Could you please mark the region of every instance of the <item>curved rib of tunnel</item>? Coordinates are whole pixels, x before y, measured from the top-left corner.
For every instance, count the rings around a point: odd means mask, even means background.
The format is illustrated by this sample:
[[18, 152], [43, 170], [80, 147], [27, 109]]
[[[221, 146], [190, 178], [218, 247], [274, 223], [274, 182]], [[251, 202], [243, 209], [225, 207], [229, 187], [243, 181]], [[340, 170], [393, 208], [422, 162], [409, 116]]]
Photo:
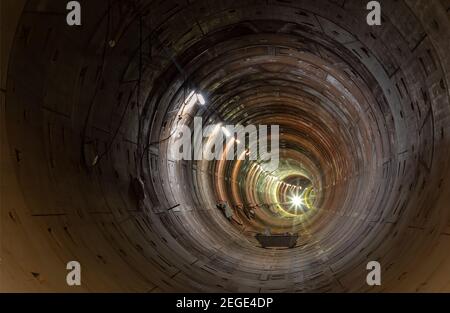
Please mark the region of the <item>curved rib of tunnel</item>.
[[[367, 26], [365, 1], [160, 1], [91, 1], [82, 3], [82, 27], [67, 27], [64, 7], [57, 1], [33, 1], [25, 4], [11, 44], [3, 115], [7, 131], [2, 144], [6, 182], [2, 181], [2, 290], [174, 291], [450, 291], [450, 236], [448, 187], [450, 178], [448, 157], [450, 124], [449, 83], [450, 63], [449, 10], [444, 1], [382, 1], [382, 26]], [[279, 125], [279, 167], [271, 169], [252, 148], [244, 151], [245, 160], [175, 160], [170, 153], [186, 126], [193, 129], [194, 117], [201, 117], [204, 129], [208, 126], [217, 128], [209, 140], [221, 133], [220, 125]], [[295, 248], [261, 248], [255, 233], [299, 234]], [[82, 265], [82, 286], [74, 288], [66, 285], [66, 263], [74, 259]], [[382, 286], [372, 288], [366, 284], [366, 264], [374, 259], [382, 265]], [[215, 205], [225, 202], [235, 211], [230, 222]], [[254, 218], [246, 216], [243, 208], [253, 207]], [[196, 93], [202, 93], [206, 103], [195, 102]], [[291, 205], [294, 197], [302, 205]]]

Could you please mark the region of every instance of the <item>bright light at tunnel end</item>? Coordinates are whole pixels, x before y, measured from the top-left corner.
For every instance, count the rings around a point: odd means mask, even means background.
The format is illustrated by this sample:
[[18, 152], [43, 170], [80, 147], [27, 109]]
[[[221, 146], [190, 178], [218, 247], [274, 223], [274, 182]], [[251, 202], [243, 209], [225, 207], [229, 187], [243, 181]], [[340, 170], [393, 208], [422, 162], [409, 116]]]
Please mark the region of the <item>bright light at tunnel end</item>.
[[202, 94], [200, 93], [198, 93], [196, 94], [198, 102], [202, 105], [205, 105], [206, 103], [206, 102]]
[[303, 201], [301, 197], [296, 195], [297, 196], [293, 196], [291, 200], [292, 204], [296, 207], [299, 207], [303, 205]]

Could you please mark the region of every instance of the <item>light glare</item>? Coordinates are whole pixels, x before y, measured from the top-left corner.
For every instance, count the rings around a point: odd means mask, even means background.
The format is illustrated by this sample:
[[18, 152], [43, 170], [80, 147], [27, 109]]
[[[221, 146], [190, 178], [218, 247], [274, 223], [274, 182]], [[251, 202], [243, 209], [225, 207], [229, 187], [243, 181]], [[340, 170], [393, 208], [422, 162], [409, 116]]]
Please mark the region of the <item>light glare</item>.
[[292, 197], [292, 203], [293, 205], [298, 207], [299, 206], [303, 205], [303, 201], [301, 197], [299, 196], [296, 196]]
[[201, 105], [205, 105], [206, 102], [202, 94], [198, 93], [196, 95], [198, 100]]

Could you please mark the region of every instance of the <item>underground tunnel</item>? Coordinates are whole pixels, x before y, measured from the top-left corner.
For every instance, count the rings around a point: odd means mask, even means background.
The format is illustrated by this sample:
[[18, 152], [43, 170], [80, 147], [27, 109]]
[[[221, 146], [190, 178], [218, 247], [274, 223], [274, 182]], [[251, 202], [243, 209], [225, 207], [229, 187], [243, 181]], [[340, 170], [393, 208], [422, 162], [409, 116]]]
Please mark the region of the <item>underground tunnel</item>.
[[[66, 1], [46, 0], [2, 1], [1, 108], [1, 291], [64, 292], [450, 292], [450, 112], [449, 93], [450, 71], [450, 4], [447, 0], [381, 1], [381, 25], [367, 25], [367, 1], [351, 0], [255, 0], [81, 1], [81, 25], [68, 26]], [[212, 141], [224, 144], [209, 151], [223, 155], [231, 149], [231, 158], [204, 159], [194, 157], [196, 146], [179, 148], [182, 138], [195, 139], [210, 149]], [[66, 284], [67, 262], [79, 262], [83, 279], [80, 287]], [[380, 262], [382, 285], [367, 285], [367, 263]], [[226, 126], [236, 125], [251, 131], [238, 138]], [[275, 166], [261, 156], [264, 149], [278, 156]], [[253, 134], [266, 142], [266, 147], [250, 145]], [[195, 124], [210, 131], [210, 138], [193, 131]]]

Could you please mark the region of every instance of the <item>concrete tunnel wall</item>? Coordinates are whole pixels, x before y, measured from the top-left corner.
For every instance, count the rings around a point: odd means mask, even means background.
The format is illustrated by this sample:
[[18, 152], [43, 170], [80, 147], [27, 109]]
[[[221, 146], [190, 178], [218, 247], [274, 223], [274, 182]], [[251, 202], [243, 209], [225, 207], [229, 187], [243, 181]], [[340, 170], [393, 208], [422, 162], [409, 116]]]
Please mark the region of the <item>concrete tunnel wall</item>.
[[[1, 127], [2, 131], [1, 192], [1, 291], [262, 291], [450, 291], [449, 164], [448, 160], [450, 123], [449, 88], [450, 61], [447, 55], [450, 43], [449, 6], [445, 1], [383, 1], [383, 26], [373, 30], [365, 24], [365, 1], [239, 1], [161, 2], [136, 2], [136, 6], [113, 6], [109, 16], [107, 2], [83, 3], [83, 27], [78, 29], [65, 25], [65, 7], [59, 1], [2, 1], [2, 46]], [[352, 93], [372, 117], [361, 112], [347, 113], [360, 135], [353, 138], [341, 128], [330, 129], [351, 146], [337, 149], [337, 167], [349, 175], [338, 175], [332, 167], [324, 182], [322, 209], [305, 225], [297, 225], [305, 241], [300, 247], [287, 251], [260, 250], [252, 237], [244, 237], [226, 222], [213, 207], [217, 199], [228, 191], [217, 186], [231, 184], [212, 172], [209, 162], [195, 165], [187, 162], [173, 163], [167, 156], [168, 141], [142, 152], [144, 145], [164, 137], [175, 121], [183, 80], [161, 47], [169, 45], [189, 75], [201, 86], [209, 86], [211, 105], [225, 116], [232, 116], [232, 106], [226, 102], [230, 90], [238, 91], [248, 113], [253, 115], [262, 101], [235, 84], [236, 78], [267, 77], [256, 62], [257, 73], [250, 73], [244, 59], [262, 58], [261, 65], [273, 58], [278, 67], [262, 66], [263, 70], [281, 72], [288, 78], [291, 61], [315, 54], [330, 62], [303, 69], [311, 76], [306, 82], [311, 86], [328, 86], [329, 98], [338, 102], [339, 88], [325, 80], [330, 73], [344, 83], [345, 77], [354, 80]], [[314, 101], [298, 104], [292, 98], [306, 97], [306, 90], [274, 81], [279, 95], [291, 106], [301, 106], [312, 119]], [[383, 286], [371, 288], [365, 284], [365, 264], [372, 259], [382, 262]], [[67, 261], [78, 260], [82, 266], [82, 286], [69, 288], [65, 281]], [[273, 47], [282, 45], [288, 53], [283, 59], [248, 45], [258, 39], [260, 31]], [[130, 180], [139, 175], [145, 180], [147, 198], [140, 207], [130, 193]], [[148, 34], [156, 28], [158, 40], [146, 42], [145, 56], [139, 56], [139, 33]], [[266, 85], [255, 85], [250, 78], [250, 87], [256, 88], [265, 100], [275, 96]], [[136, 12], [143, 12], [149, 23], [140, 29]], [[136, 85], [139, 61], [145, 65], [140, 86]], [[354, 165], [367, 166], [367, 172], [353, 176]], [[288, 42], [297, 35], [312, 41], [305, 44]], [[218, 85], [225, 86], [224, 99], [214, 95]], [[317, 163], [330, 154], [316, 148]], [[210, 73], [215, 62], [223, 62], [223, 70]], [[321, 170], [311, 161], [310, 169], [319, 178]], [[277, 110], [260, 118], [277, 118]], [[357, 158], [353, 153], [357, 146], [363, 147]], [[183, 203], [177, 210], [167, 210], [178, 203]], [[226, 28], [235, 24], [236, 34]], [[235, 54], [243, 48], [247, 55]]]

